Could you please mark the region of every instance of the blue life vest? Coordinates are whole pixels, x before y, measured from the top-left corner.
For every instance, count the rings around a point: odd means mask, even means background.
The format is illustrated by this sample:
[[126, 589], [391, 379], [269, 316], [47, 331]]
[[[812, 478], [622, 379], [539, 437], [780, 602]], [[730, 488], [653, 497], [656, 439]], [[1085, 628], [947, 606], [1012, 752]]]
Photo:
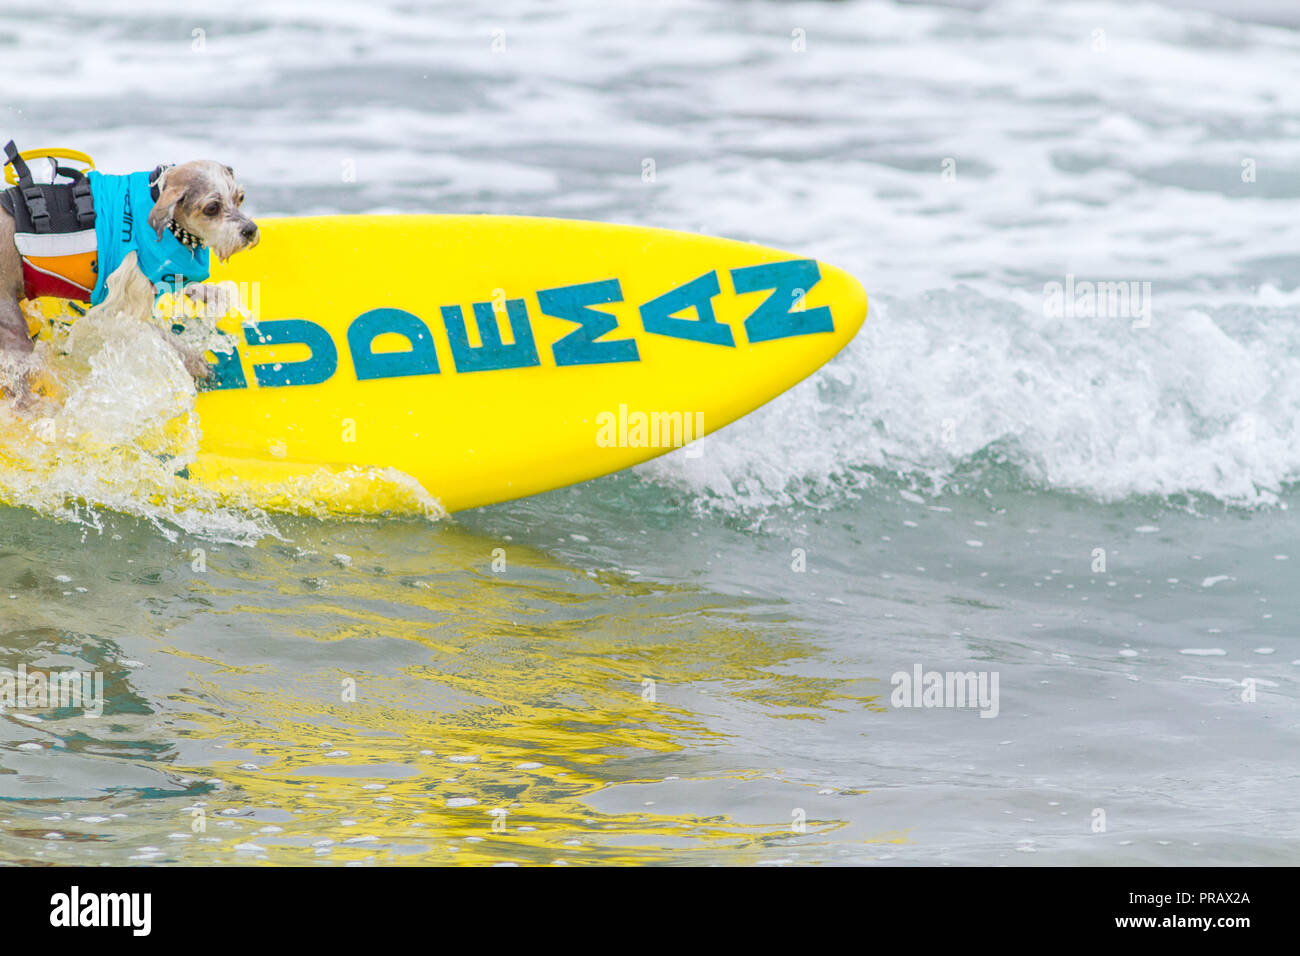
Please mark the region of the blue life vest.
[[136, 251], [139, 267], [152, 283], [173, 285], [179, 276], [181, 284], [205, 281], [209, 276], [209, 251], [206, 246], [193, 250], [181, 243], [165, 225], [160, 239], [147, 220], [156, 200], [150, 185], [151, 172], [145, 171], [124, 175], [106, 175], [93, 170], [87, 174], [94, 203], [98, 267], [97, 279], [90, 300], [92, 305], [101, 303], [107, 294], [107, 280], [132, 250]]

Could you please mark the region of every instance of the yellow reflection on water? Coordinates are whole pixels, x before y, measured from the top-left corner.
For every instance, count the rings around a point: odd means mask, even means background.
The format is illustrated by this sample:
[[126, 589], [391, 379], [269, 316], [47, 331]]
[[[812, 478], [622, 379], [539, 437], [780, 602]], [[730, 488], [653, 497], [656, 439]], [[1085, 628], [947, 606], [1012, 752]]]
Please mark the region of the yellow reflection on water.
[[[724, 769], [736, 715], [796, 716], [815, 721], [830, 710], [877, 710], [851, 679], [817, 679], [779, 672], [815, 651], [806, 638], [767, 619], [761, 628], [744, 620], [745, 600], [680, 585], [637, 581], [622, 572], [583, 572], [536, 550], [505, 544], [506, 570], [494, 573], [491, 556], [502, 544], [451, 525], [425, 537], [418, 552], [372, 541], [364, 554], [300, 556], [290, 572], [281, 560], [265, 559], [194, 584], [215, 609], [208, 617], [223, 634], [254, 626], [292, 635], [304, 667], [210, 674], [172, 704], [188, 712], [181, 736], [234, 750], [230, 759], [172, 769], [197, 779], [218, 777], [221, 785], [187, 815], [173, 851], [184, 862], [364, 863], [751, 862], [782, 847], [815, 845], [844, 824], [838, 819], [807, 819], [804, 833], [791, 829], [792, 796], [805, 789], [769, 771]], [[731, 815], [724, 790], [731, 784], [775, 791], [741, 819]], [[883, 833], [866, 842], [898, 842], [899, 834]]]

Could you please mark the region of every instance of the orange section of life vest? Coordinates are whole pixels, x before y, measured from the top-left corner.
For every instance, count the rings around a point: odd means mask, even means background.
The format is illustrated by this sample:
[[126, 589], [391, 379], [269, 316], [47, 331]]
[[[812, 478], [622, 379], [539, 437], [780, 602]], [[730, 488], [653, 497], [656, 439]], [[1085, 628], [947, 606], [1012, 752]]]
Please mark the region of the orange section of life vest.
[[97, 280], [96, 262], [98, 252], [90, 251], [84, 253], [69, 255], [42, 257], [38, 256], [23, 256], [26, 260], [36, 267], [60, 276], [88, 290], [93, 290]]

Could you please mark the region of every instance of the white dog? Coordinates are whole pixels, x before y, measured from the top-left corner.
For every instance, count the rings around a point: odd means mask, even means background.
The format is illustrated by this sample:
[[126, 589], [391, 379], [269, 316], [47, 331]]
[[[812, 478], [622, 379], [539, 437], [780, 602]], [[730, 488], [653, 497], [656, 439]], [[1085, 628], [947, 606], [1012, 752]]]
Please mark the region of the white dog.
[[[148, 318], [160, 290], [179, 290], [204, 305], [207, 316], [223, 316], [235, 304], [227, 287], [203, 284], [209, 274], [209, 249], [222, 260], [257, 243], [259, 228], [241, 209], [245, 194], [230, 167], [211, 161], [196, 161], [118, 177], [57, 167], [70, 183], [37, 184], [11, 141], [5, 151], [19, 178], [19, 185], [0, 194], [0, 360], [24, 359], [34, 348], [20, 300], [46, 295], [78, 300]], [[207, 378], [211, 371], [203, 357], [182, 346], [174, 334], [163, 332], [194, 377]], [[11, 390], [25, 398], [26, 378]]]

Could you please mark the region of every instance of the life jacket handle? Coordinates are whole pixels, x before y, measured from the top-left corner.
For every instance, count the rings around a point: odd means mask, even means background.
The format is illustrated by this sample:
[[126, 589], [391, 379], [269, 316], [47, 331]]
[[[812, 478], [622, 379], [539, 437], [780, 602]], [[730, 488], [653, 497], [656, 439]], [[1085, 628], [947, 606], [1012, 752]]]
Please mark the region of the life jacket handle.
[[[55, 160], [69, 160], [85, 165], [85, 170], [74, 170], [59, 166], [57, 162], [53, 164], [55, 168], [55, 176], [62, 175], [74, 180], [86, 172], [95, 168], [94, 160], [84, 152], [63, 148], [38, 148], [19, 152], [18, 156], [22, 161], [44, 158]], [[12, 186], [18, 186], [21, 173], [12, 162], [5, 164], [4, 175], [5, 181]]]

